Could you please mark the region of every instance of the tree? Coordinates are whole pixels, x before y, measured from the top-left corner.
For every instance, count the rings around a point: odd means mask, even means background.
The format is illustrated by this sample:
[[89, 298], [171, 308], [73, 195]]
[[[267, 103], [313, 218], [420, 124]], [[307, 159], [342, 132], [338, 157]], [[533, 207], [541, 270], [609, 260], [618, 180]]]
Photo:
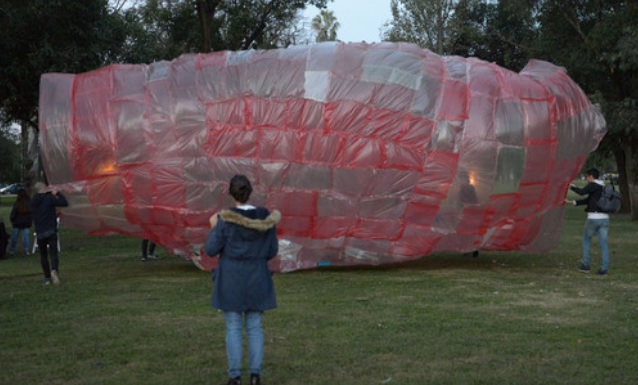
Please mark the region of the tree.
[[450, 31], [450, 24], [453, 8], [457, 1], [453, 0], [392, 0], [391, 5], [392, 19], [389, 23], [389, 27], [384, 34], [385, 40], [392, 41], [403, 41], [412, 42], [439, 54], [448, 54]]
[[304, 21], [303, 12], [298, 10], [295, 16], [290, 23], [278, 23], [267, 30], [265, 32], [264, 40], [270, 42], [271, 46], [280, 48], [301, 44], [309, 44], [313, 41], [310, 37], [309, 29]]
[[[131, 41], [143, 42], [140, 48], [149, 52], [157, 59], [171, 59], [185, 53], [205, 52], [227, 50], [263, 49], [281, 47], [296, 43], [302, 36], [302, 32], [295, 29], [302, 10], [310, 4], [323, 9], [329, 0], [146, 0], [126, 10], [127, 19], [138, 19], [139, 24], [133, 24], [139, 29], [131, 33]], [[192, 27], [199, 24], [199, 28]]]
[[[81, 73], [114, 63], [142, 63], [174, 58], [184, 53], [201, 52], [208, 42], [214, 50], [228, 49], [269, 48], [290, 40], [284, 27], [290, 24], [305, 6], [312, 5], [323, 8], [328, 0], [147, 0], [142, 5], [142, 0], [131, 1], [121, 0], [46, 1], [38, 0], [5, 0], [0, 6], [0, 108], [2, 125], [17, 123], [23, 128], [22, 138], [32, 136], [37, 145], [39, 80], [42, 73], [51, 72]], [[192, 27], [201, 23], [208, 33]], [[23, 152], [27, 154], [25, 139]], [[25, 170], [25, 177], [31, 175]], [[30, 130], [37, 135], [29, 135]]]
[[8, 128], [4, 127], [0, 129], [0, 163], [3, 165], [0, 169], [0, 182], [10, 183], [11, 182], [18, 182], [20, 179], [20, 154], [17, 135]]
[[522, 69], [533, 55], [533, 50], [538, 28], [536, 21], [538, 10], [538, 0], [503, 0], [499, 1], [479, 0], [393, 0], [391, 4], [393, 19], [385, 33], [385, 38], [391, 41], [409, 41], [443, 55], [458, 55], [466, 57], [475, 57], [498, 64], [506, 68], [517, 71]]
[[340, 25], [332, 11], [322, 10], [319, 14], [315, 16], [312, 20], [311, 29], [316, 33], [316, 37], [315, 41], [318, 42], [333, 41], [337, 40], [337, 30], [339, 29]]
[[[71, 1], [5, 0], [0, 7], [0, 79], [0, 109], [2, 113], [2, 126], [8, 126], [13, 123], [18, 123], [23, 131], [22, 138], [23, 153], [27, 154], [29, 131], [38, 132], [38, 118], [37, 113], [40, 75], [46, 72], [81, 72], [98, 68], [112, 56], [116, 56], [124, 35], [117, 35], [120, 30], [114, 27], [106, 0]], [[31, 175], [24, 169], [24, 177]]]
[[23, 0], [6, 0], [7, 5], [0, 8], [0, 44], [0, 75], [3, 80], [0, 84], [0, 105], [6, 119], [26, 124], [37, 129], [36, 109], [37, 105], [40, 75], [45, 72], [80, 72], [98, 68], [119, 52], [119, 48], [125, 37], [114, 25], [106, 0], [89, 0], [78, 2]]
[[636, 123], [638, 99], [638, 51], [638, 27], [635, 21], [638, 17], [638, 5], [635, 1], [615, 0], [589, 0], [571, 1], [545, 0], [541, 3], [539, 19], [540, 31], [537, 48], [543, 58], [568, 68], [570, 74], [585, 91], [593, 96], [601, 105], [607, 121], [608, 132], [600, 146], [601, 151], [613, 154], [617, 161], [621, 191], [629, 204], [632, 219], [638, 220], [638, 127]]
[[502, 0], [498, 2], [492, 2], [481, 0], [461, 0], [456, 4], [450, 23], [450, 29], [449, 54], [469, 57], [473, 56], [487, 61], [494, 62], [503, 67], [516, 71], [520, 71], [534, 55], [534, 42], [537, 37], [537, 27], [536, 23], [537, 5], [537, 0]]
[[496, 5], [480, 0], [460, 0], [456, 5], [450, 21], [450, 54], [458, 55], [466, 57], [477, 57], [485, 59], [490, 56], [488, 40], [488, 30], [495, 18], [496, 10]]
[[393, 0], [391, 4], [393, 19], [385, 33], [386, 39], [393, 41], [409, 41], [440, 54], [473, 57], [496, 63], [506, 68], [517, 71], [523, 68], [533, 54], [534, 43], [537, 33], [536, 17], [538, 12], [538, 0], [503, 0], [499, 1], [479, 0], [434, 0]]
[[299, 17], [299, 13], [309, 5], [313, 5], [320, 9], [324, 8], [329, 0], [207, 0], [199, 0], [200, 5], [197, 10], [203, 35], [210, 40], [210, 47], [202, 43], [200, 52], [207, 52], [211, 50], [243, 50], [251, 48], [278, 48], [280, 43], [290, 41], [290, 28]]
[[122, 14], [126, 21], [127, 31], [127, 55], [120, 61], [130, 63], [148, 63], [161, 60], [169, 60], [186, 53], [200, 52], [203, 38], [200, 30], [193, 27], [198, 25], [198, 11], [199, 1], [195, 4], [191, 1], [175, 1], [147, 0], [125, 10]]

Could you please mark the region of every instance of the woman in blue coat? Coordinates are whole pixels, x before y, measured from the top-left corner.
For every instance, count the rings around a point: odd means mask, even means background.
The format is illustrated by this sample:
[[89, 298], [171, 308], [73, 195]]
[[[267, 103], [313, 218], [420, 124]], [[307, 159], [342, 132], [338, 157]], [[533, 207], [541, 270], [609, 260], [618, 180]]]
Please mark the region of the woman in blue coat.
[[278, 243], [276, 233], [276, 225], [282, 217], [278, 211], [269, 212], [266, 208], [250, 206], [247, 202], [252, 192], [252, 187], [248, 179], [242, 175], [236, 175], [230, 180], [229, 192], [235, 201], [235, 207], [211, 216], [210, 223], [212, 228], [204, 248], [208, 256], [220, 255], [217, 269], [213, 271], [214, 289], [212, 299], [212, 306], [223, 311], [226, 325], [226, 345], [230, 379], [227, 385], [241, 385], [242, 339], [242, 325], [245, 317], [249, 356], [250, 385], [260, 385], [260, 378], [263, 359], [264, 341], [261, 318], [264, 311], [276, 308], [276, 300], [273, 281], [267, 262], [278, 254]]

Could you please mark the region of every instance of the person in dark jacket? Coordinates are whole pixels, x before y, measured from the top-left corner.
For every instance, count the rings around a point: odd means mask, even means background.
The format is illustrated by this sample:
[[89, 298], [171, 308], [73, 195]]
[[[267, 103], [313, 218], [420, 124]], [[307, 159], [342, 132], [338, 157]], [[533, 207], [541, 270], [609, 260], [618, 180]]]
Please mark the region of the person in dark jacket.
[[0, 219], [0, 259], [4, 259], [6, 258], [6, 254], [8, 243], [9, 236], [7, 232], [6, 231], [6, 227], [3, 219], [1, 217]]
[[608, 274], [609, 255], [608, 248], [608, 234], [610, 221], [608, 213], [600, 212], [597, 203], [602, 193], [605, 182], [599, 179], [599, 172], [595, 167], [586, 171], [586, 179], [588, 183], [582, 189], [572, 184], [569, 188], [579, 195], [586, 195], [586, 198], [578, 200], [564, 200], [568, 203], [575, 205], [586, 205], [585, 211], [587, 214], [582, 243], [583, 252], [582, 261], [578, 269], [582, 273], [590, 273], [590, 252], [591, 240], [594, 234], [597, 234], [601, 249], [601, 266], [598, 272], [599, 276]]
[[[43, 284], [49, 284], [52, 282], [56, 286], [60, 284], [59, 271], [59, 261], [57, 245], [57, 207], [64, 207], [69, 205], [66, 199], [61, 193], [54, 191], [47, 191], [46, 184], [39, 182], [34, 185], [36, 193], [31, 201], [31, 210], [35, 227], [36, 239], [40, 254], [41, 264], [45, 278]], [[51, 256], [51, 264], [49, 264], [49, 252]]]
[[18, 237], [22, 232], [22, 240], [24, 251], [27, 256], [30, 254], [30, 239], [29, 234], [32, 223], [32, 218], [30, 206], [30, 198], [25, 189], [19, 189], [16, 200], [12, 208], [10, 216], [12, 227], [11, 243], [9, 251], [10, 254], [14, 254], [16, 249]]
[[212, 306], [223, 311], [226, 325], [226, 340], [229, 380], [228, 385], [241, 385], [242, 359], [242, 325], [245, 317], [249, 356], [250, 385], [260, 385], [260, 380], [263, 358], [264, 341], [261, 317], [264, 311], [276, 308], [276, 300], [273, 281], [267, 263], [278, 254], [278, 242], [276, 234], [276, 225], [282, 217], [276, 209], [271, 213], [265, 208], [246, 204], [253, 190], [248, 179], [242, 175], [236, 175], [230, 180], [229, 192], [235, 201], [235, 207], [223, 211], [210, 217], [211, 230], [205, 246], [206, 255], [213, 257], [219, 255], [219, 265], [213, 272], [214, 288], [212, 298]]

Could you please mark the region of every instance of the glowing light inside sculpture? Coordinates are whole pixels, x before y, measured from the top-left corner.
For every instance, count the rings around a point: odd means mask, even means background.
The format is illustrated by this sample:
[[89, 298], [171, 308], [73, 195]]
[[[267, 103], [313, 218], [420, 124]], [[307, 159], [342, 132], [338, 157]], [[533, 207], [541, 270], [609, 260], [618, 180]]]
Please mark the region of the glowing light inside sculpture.
[[114, 65], [83, 74], [44, 74], [41, 80], [40, 111], [41, 153], [49, 182], [67, 194], [70, 204], [63, 212], [62, 224], [96, 235], [121, 233], [151, 240], [188, 258], [200, 250], [209, 231], [208, 216], [232, 203], [227, 193], [227, 183], [234, 174], [246, 174], [254, 183], [253, 203], [280, 210], [283, 218], [278, 228], [282, 250], [271, 266], [276, 270], [287, 271], [325, 265], [377, 264], [413, 260], [437, 251], [506, 250], [545, 252], [559, 242], [565, 189], [606, 132], [603, 117], [561, 67], [533, 60], [519, 75], [481, 60], [439, 56], [410, 44], [322, 44], [264, 51], [224, 52], [183, 56], [173, 61], [141, 65]]

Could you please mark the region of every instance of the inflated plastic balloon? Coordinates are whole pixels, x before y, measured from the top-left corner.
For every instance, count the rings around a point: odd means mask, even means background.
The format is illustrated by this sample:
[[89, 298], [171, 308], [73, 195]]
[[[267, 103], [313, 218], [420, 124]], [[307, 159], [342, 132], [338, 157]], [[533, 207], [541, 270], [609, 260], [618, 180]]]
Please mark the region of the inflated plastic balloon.
[[[563, 69], [542, 61], [531, 61], [520, 74], [474, 58], [444, 57], [407, 43], [356, 44], [328, 43], [282, 49], [184, 55], [173, 61], [141, 65], [113, 65], [83, 74], [44, 74], [41, 80], [40, 111], [41, 154], [49, 183], [66, 194], [71, 206], [63, 210], [62, 225], [97, 235], [117, 233], [150, 239], [180, 255], [196, 260], [209, 232], [209, 215], [233, 204], [226, 188], [233, 174], [246, 174], [255, 186], [251, 203], [279, 210], [283, 217], [278, 227], [280, 253], [272, 263], [273, 270], [284, 271], [327, 265], [381, 264], [411, 260], [439, 251], [510, 250], [545, 252], [556, 246], [560, 238], [565, 191], [606, 132], [603, 116]], [[201, 258], [206, 268], [213, 266], [210, 258]]]

